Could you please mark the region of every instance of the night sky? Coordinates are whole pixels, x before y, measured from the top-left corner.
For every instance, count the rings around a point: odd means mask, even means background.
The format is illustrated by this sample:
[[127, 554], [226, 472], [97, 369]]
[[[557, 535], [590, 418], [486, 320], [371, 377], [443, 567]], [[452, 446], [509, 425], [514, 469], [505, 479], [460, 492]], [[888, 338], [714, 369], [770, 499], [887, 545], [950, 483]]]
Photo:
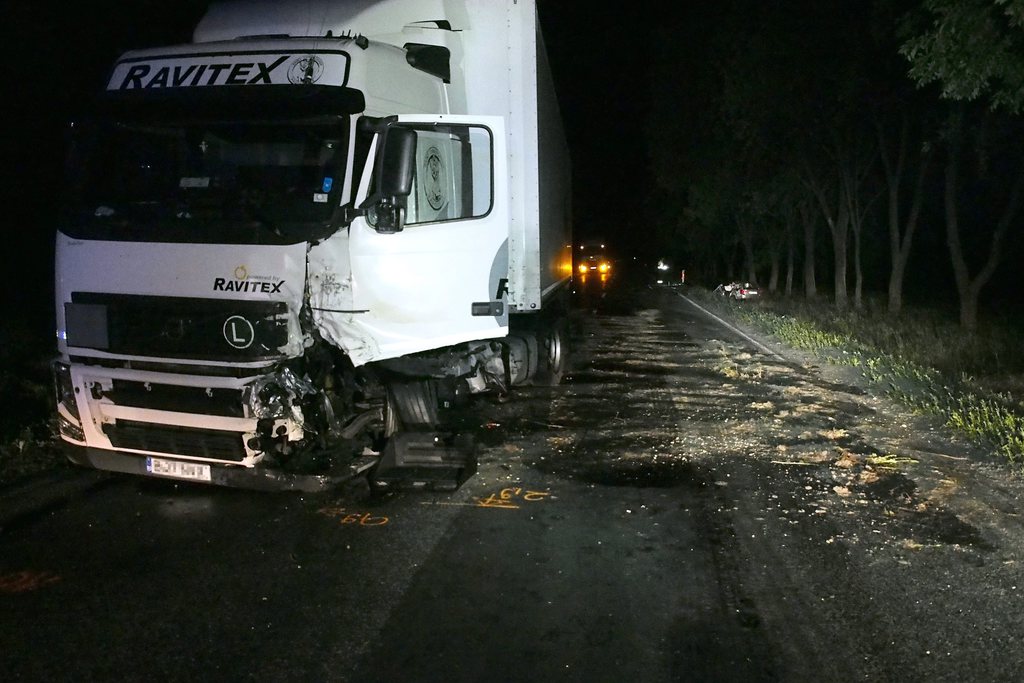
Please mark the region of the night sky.
[[[573, 160], [575, 233], [581, 238], [601, 236], [623, 254], [660, 249], [671, 253], [674, 240], [665, 238], [665, 219], [651, 220], [650, 208], [673, 207], [657, 195], [672, 183], [657, 179], [656, 157], [691, 169], [710, 162], [689, 155], [705, 133], [696, 125], [710, 117], [703, 88], [712, 74], [712, 55], [704, 53], [723, 24], [715, 3], [659, 3], [572, 3], [561, 0], [539, 0], [539, 11]], [[19, 319], [37, 327], [48, 327], [52, 318], [52, 238], [56, 225], [56, 207], [62, 188], [65, 125], [90, 96], [101, 88], [110, 65], [124, 49], [186, 41], [207, 4], [206, 0], [101, 0], [85, 3], [39, 2], [5, 2], [3, 82], [7, 127], [2, 142], [7, 171], [3, 189], [5, 248], [1, 250], [5, 277], [3, 304]], [[953, 300], [940, 228], [919, 236], [922, 269], [932, 286]], [[885, 246], [871, 258], [875, 289], [884, 289]], [[821, 263], [828, 268], [828, 237], [823, 227], [818, 238]], [[815, 34], [814, 25], [794, 26], [794, 39]], [[822, 269], [818, 286], [828, 286], [830, 276]], [[813, 99], [813, 91], [798, 94]], [[1007, 278], [1005, 263], [1000, 277]]]
[[91, 96], [101, 89], [110, 66], [123, 49], [187, 39], [194, 23], [207, 3], [184, 0], [168, 3], [143, 1], [63, 3], [56, 0], [17, 2], [4, 1], [3, 52], [2, 100], [8, 111], [2, 145], [6, 181], [2, 184], [5, 244], [0, 254], [5, 280], [2, 302], [7, 310], [13, 310], [14, 322], [22, 322], [34, 331], [52, 327], [52, 245], [64, 175], [65, 138], [68, 124]]

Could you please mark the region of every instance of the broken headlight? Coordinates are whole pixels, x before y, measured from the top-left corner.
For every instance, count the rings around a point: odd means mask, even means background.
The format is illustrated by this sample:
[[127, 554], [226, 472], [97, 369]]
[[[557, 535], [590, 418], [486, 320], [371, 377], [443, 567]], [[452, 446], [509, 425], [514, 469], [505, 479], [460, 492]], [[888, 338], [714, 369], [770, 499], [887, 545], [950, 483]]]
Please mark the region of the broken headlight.
[[64, 439], [75, 442], [84, 443], [85, 437], [77, 404], [70, 366], [58, 360], [52, 364], [57, 408], [57, 418], [60, 435]]

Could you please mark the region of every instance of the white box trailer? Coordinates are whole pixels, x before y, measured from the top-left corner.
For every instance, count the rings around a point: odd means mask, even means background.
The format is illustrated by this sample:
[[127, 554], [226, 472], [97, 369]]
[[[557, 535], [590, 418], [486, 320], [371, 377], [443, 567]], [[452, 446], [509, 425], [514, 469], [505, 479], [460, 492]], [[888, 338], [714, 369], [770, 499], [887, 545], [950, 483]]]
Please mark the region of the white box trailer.
[[569, 160], [534, 4], [523, 0], [385, 0], [279, 2], [261, 0], [214, 3], [195, 30], [193, 43], [129, 52], [118, 60], [92, 114], [76, 126], [67, 207], [57, 235], [56, 277], [59, 360], [55, 365], [61, 432], [74, 462], [104, 469], [229, 484], [316, 488], [367, 470], [381, 486], [407, 478], [417, 485], [458, 485], [475, 467], [471, 442], [459, 427], [456, 407], [467, 394], [507, 391], [516, 384], [558, 381], [565, 368], [566, 296], [572, 269]]

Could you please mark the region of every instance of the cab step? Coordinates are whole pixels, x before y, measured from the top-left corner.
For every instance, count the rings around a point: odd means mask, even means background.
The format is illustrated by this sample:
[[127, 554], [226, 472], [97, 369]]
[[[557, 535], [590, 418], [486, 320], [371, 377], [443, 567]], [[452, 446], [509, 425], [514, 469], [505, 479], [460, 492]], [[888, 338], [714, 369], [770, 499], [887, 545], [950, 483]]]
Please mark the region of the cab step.
[[370, 475], [371, 483], [379, 490], [422, 490], [455, 491], [477, 471], [476, 443], [472, 436], [467, 434], [447, 434], [436, 432], [399, 432], [389, 439], [377, 467]]

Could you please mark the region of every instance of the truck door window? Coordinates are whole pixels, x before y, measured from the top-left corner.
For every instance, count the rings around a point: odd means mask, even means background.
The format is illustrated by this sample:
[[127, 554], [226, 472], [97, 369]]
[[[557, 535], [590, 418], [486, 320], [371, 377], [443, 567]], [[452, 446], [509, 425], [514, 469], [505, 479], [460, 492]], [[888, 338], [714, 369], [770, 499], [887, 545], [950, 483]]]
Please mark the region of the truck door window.
[[489, 213], [492, 201], [492, 145], [490, 131], [481, 126], [452, 126], [417, 128], [416, 164], [413, 188], [407, 204], [406, 224], [411, 225], [481, 217]]

